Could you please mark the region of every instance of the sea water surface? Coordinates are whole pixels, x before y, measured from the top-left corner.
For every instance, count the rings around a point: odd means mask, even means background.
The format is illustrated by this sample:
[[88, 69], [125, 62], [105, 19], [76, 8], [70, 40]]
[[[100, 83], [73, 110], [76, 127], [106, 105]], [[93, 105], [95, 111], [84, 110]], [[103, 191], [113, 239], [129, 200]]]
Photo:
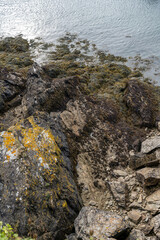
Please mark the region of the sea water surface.
[[0, 0], [0, 36], [13, 36], [18, 34], [22, 34], [28, 38], [42, 37], [45, 41], [52, 42], [64, 34], [65, 31], [73, 33], [78, 33], [81, 37], [89, 39], [98, 45], [101, 49], [108, 50], [114, 54], [124, 56], [134, 56], [140, 53], [144, 58], [153, 55], [160, 57], [160, 0], [77, 0]]

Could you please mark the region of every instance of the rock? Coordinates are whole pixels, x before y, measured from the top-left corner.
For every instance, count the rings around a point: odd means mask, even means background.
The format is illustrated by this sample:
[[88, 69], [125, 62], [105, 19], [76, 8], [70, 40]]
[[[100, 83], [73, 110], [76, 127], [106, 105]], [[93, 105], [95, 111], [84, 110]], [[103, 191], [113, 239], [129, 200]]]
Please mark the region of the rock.
[[147, 168], [147, 167], [142, 169], [138, 171], [137, 172], [137, 177], [140, 182], [145, 186], [149, 186], [156, 185], [159, 181], [160, 183], [160, 168]]
[[157, 149], [156, 152], [156, 157], [160, 162], [160, 149]]
[[71, 77], [58, 79], [48, 80], [41, 78], [42, 72], [41, 74], [42, 70], [37, 64], [34, 64], [29, 74], [26, 85], [26, 93], [24, 97], [23, 96], [22, 105], [23, 114], [26, 118], [27, 117], [31, 115], [36, 111], [44, 111], [48, 112], [53, 111], [51, 112], [61, 111], [65, 109], [66, 105], [69, 100], [74, 98], [78, 93], [78, 89], [77, 87], [79, 80], [77, 77]]
[[146, 206], [146, 210], [156, 212], [160, 210], [160, 190], [158, 190], [156, 191], [146, 198], [146, 204], [147, 202]]
[[135, 154], [135, 155], [131, 157], [129, 164], [130, 168], [134, 169], [134, 170], [142, 167], [149, 166], [157, 166], [159, 163], [159, 158], [158, 160], [155, 153], [153, 153], [148, 155], [146, 154], [138, 153], [140, 154]]
[[127, 176], [127, 172], [126, 172], [122, 170], [114, 170], [113, 172], [116, 177], [126, 177]]
[[60, 116], [61, 116], [62, 121], [67, 128], [68, 129], [72, 131], [75, 135], [79, 136], [81, 132], [86, 124], [86, 117], [81, 110], [77, 102], [76, 101], [74, 102], [69, 102], [67, 105], [67, 110], [62, 112]]
[[150, 234], [150, 232], [151, 232], [153, 228], [150, 224], [151, 223], [141, 223], [136, 227], [146, 235]]
[[137, 229], [133, 229], [129, 235], [130, 236], [126, 239], [129, 240], [146, 240], [146, 238], [144, 234], [144, 233]]
[[4, 223], [8, 223], [15, 227], [21, 236], [29, 234], [33, 237], [40, 239], [48, 239], [52, 238], [60, 240], [64, 238], [65, 233], [70, 232], [74, 221], [81, 207], [81, 203], [75, 183], [74, 183], [71, 163], [68, 157], [69, 152], [64, 134], [60, 130], [60, 125], [52, 118], [50, 118], [48, 114], [37, 112], [37, 114], [19, 122], [7, 130], [0, 133], [0, 218]]
[[142, 215], [140, 211], [138, 210], [133, 210], [129, 212], [128, 215], [129, 219], [136, 224], [138, 224], [140, 222]]
[[[143, 82], [142, 82], [135, 79], [134, 80], [130, 80], [126, 89], [125, 96], [124, 101], [125, 99], [126, 104], [133, 114], [135, 114], [134, 120], [134, 122], [136, 118], [136, 124], [150, 127], [154, 125], [157, 113], [157, 102], [151, 89], [149, 85]], [[140, 122], [139, 120], [140, 118]]]
[[88, 239], [92, 236], [93, 238], [100, 239], [108, 240], [110, 238], [114, 238], [118, 239], [123, 236], [125, 238], [128, 234], [128, 232], [130, 228], [129, 224], [120, 216], [118, 214], [111, 212], [109, 212], [90, 207], [83, 207], [80, 212], [74, 223], [76, 233], [79, 238], [84, 240]]
[[152, 228], [153, 226], [153, 230], [155, 234], [158, 238], [159, 240], [160, 238], [160, 214], [156, 215], [156, 216], [152, 218], [151, 223]]
[[74, 234], [69, 234], [71, 235], [67, 236], [67, 240], [78, 240], [78, 239], [76, 235], [77, 234], [72, 233]]
[[145, 154], [150, 152], [158, 148], [160, 148], [160, 136], [154, 136], [152, 137], [151, 137], [147, 139], [143, 142], [142, 141], [141, 151], [142, 153], [146, 153]]
[[[0, 69], [0, 112], [2, 112], [7, 111], [11, 106], [12, 108], [13, 102], [11, 105], [11, 101], [15, 98], [14, 103], [15, 106], [21, 103], [21, 97], [19, 96], [23, 91], [25, 86], [25, 82], [23, 78], [17, 74], [12, 72], [10, 72], [6, 69]], [[17, 97], [20, 97], [20, 101], [18, 98], [18, 102], [17, 99]], [[16, 105], [15, 103], [17, 101], [17, 103]], [[9, 105], [10, 103], [10, 107]]]
[[125, 207], [126, 205], [126, 201], [128, 189], [127, 184], [123, 182], [113, 181], [112, 182], [108, 182], [108, 184], [113, 195], [117, 203], [120, 207]]

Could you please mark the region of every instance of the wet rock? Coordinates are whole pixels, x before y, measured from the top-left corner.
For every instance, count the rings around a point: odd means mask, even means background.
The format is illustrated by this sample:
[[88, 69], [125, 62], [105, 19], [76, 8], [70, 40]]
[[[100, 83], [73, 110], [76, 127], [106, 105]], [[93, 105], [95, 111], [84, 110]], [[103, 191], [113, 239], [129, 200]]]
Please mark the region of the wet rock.
[[114, 170], [113, 172], [116, 177], [126, 177], [127, 176], [127, 172], [126, 172], [122, 170]]
[[117, 203], [120, 207], [125, 207], [126, 205], [126, 200], [127, 196], [128, 188], [127, 184], [123, 182], [113, 181], [112, 182], [108, 182], [108, 184], [113, 195]]
[[136, 224], [138, 224], [140, 222], [142, 215], [141, 211], [137, 210], [133, 210], [129, 212], [128, 215], [129, 219]]
[[107, 240], [110, 238], [114, 238], [119, 239], [123, 236], [124, 238], [128, 235], [129, 225], [122, 217], [115, 213], [105, 211], [90, 207], [83, 207], [75, 221], [74, 226], [75, 224], [75, 229], [77, 236], [81, 239], [86, 240], [90, 238], [91, 237], [98, 239], [102, 239]]
[[158, 135], [151, 137], [147, 139], [143, 142], [142, 141], [141, 152], [146, 154], [158, 148], [160, 148], [160, 136], [156, 136]]
[[68, 157], [69, 152], [64, 134], [60, 131], [60, 126], [55, 120], [45, 113], [39, 112], [37, 114], [19, 122], [7, 130], [0, 133], [0, 212], [1, 220], [14, 226], [21, 236], [29, 234], [36, 239], [48, 239], [52, 238], [60, 240], [64, 238], [65, 233], [71, 232], [74, 220], [79, 212], [81, 205], [81, 203], [76, 186], [73, 179], [71, 163]]
[[156, 185], [159, 181], [160, 183], [160, 168], [147, 168], [147, 167], [142, 169], [138, 171], [137, 172], [137, 177], [140, 182], [145, 186], [149, 186]]
[[[140, 120], [139, 124], [141, 125], [150, 127], [154, 125], [157, 112], [156, 108], [157, 104], [156, 100], [152, 91], [150, 87], [146, 84], [137, 80], [130, 80], [128, 83], [128, 84], [125, 95], [125, 101], [128, 107], [135, 116], [135, 120], [137, 117], [141, 119]], [[136, 120], [137, 124], [138, 124], [138, 119]]]
[[146, 198], [146, 204], [147, 202], [146, 206], [146, 208], [149, 212], [150, 211], [156, 212], [160, 210], [160, 190], [158, 190], [156, 191]]
[[146, 240], [146, 238], [144, 234], [144, 233], [139, 230], [135, 229], [133, 229], [130, 234], [128, 238], [126, 239], [129, 240]]
[[151, 225], [153, 228], [153, 230], [155, 234], [158, 238], [159, 240], [160, 238], [160, 214], [156, 215], [158, 216], [153, 217], [151, 221]]

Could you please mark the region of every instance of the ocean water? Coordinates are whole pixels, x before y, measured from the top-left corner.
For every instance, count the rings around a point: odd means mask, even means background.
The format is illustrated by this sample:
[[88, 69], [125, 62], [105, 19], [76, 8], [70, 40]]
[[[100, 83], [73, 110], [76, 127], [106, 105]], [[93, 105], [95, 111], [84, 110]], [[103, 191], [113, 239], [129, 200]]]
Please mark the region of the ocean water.
[[149, 57], [153, 55], [160, 57], [160, 0], [112, 0], [55, 0], [0, 0], [0, 36], [13, 36], [18, 34], [22, 34], [29, 39], [37, 37], [41, 37], [46, 41], [53, 42], [65, 32], [78, 33], [80, 37], [89, 39], [99, 47], [104, 50], [108, 50], [114, 54], [124, 56], [134, 56], [140, 53], [142, 57]]

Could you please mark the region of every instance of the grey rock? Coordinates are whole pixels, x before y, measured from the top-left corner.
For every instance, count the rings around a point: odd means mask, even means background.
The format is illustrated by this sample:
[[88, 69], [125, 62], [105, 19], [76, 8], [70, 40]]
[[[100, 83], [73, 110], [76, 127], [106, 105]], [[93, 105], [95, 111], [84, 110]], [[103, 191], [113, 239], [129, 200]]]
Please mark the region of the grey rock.
[[123, 182], [113, 181], [112, 182], [108, 182], [108, 184], [113, 195], [117, 203], [120, 207], [125, 207], [126, 205], [126, 201], [128, 190], [127, 184]]
[[159, 158], [158, 160], [155, 153], [153, 153], [148, 155], [146, 154], [138, 153], [131, 157], [129, 164], [130, 168], [134, 169], [134, 170], [142, 167], [149, 166], [147, 167], [153, 166], [157, 166], [159, 163]]
[[146, 240], [146, 238], [144, 234], [144, 233], [137, 229], [133, 229], [129, 235], [130, 236], [126, 239], [129, 240]]
[[151, 152], [151, 151], [156, 149], [159, 148], [160, 148], [160, 136], [155, 136], [151, 137], [147, 139], [143, 142], [142, 141], [141, 152], [146, 154], [147, 153]]
[[160, 183], [160, 168], [147, 168], [147, 167], [142, 169], [138, 171], [137, 172], [137, 177], [140, 182], [145, 186], [149, 186], [156, 185], [159, 181]]
[[155, 234], [158, 238], [159, 240], [160, 238], [160, 214], [156, 215], [156, 216], [152, 218], [151, 223], [152, 228], [153, 226], [153, 230]]
[[[37, 112], [37, 114], [17, 123], [16, 126], [12, 126], [6, 131], [0, 132], [0, 217], [1, 221], [16, 226], [20, 234], [26, 236], [29, 230], [32, 237], [36, 238], [41, 235], [44, 235], [44, 239], [58, 238], [62, 239], [65, 235], [65, 232], [71, 227], [81, 208], [81, 201], [74, 181], [70, 159], [68, 157], [69, 152], [66, 140], [64, 134], [61, 132], [59, 123], [50, 118], [48, 114]], [[43, 234], [41, 231], [43, 228]]]
[[118, 214], [111, 212], [109, 212], [90, 207], [83, 207], [80, 212], [74, 223], [76, 233], [79, 238], [84, 240], [88, 240], [90, 236], [97, 239], [101, 239], [108, 240], [108, 238], [114, 238], [118, 239], [118, 238], [123, 236], [125, 238], [126, 234], [127, 235], [130, 228], [129, 224], [120, 216]]
[[146, 198], [146, 210], [156, 212], [160, 210], [160, 190], [158, 190], [156, 191]]

